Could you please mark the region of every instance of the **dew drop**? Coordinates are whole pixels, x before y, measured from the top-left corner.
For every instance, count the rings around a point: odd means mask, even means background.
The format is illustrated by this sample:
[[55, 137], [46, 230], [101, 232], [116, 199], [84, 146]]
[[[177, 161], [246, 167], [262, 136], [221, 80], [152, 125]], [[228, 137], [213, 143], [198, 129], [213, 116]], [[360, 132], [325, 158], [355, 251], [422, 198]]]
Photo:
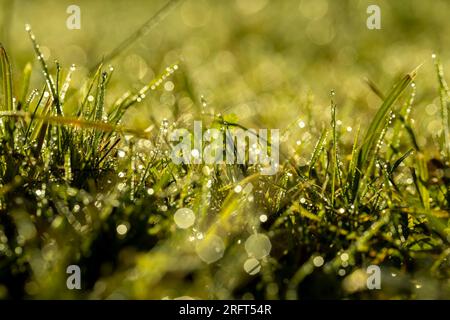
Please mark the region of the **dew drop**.
[[127, 233], [128, 229], [126, 225], [125, 224], [121, 224], [117, 226], [116, 231], [119, 235], [125, 235]]
[[120, 158], [124, 158], [126, 156], [126, 152], [123, 150], [118, 150], [118, 155]]
[[195, 159], [196, 157], [196, 159], [200, 157], [200, 153], [197, 149], [193, 149], [191, 152], [191, 154]]
[[196, 235], [196, 237], [198, 240], [202, 240], [204, 237], [204, 236], [202, 232], [198, 232]]
[[202, 172], [205, 176], [209, 176], [211, 173], [211, 168], [209, 166], [205, 166], [202, 168]]
[[171, 81], [167, 81], [164, 85], [164, 89], [169, 92], [173, 91], [174, 89], [174, 83]]

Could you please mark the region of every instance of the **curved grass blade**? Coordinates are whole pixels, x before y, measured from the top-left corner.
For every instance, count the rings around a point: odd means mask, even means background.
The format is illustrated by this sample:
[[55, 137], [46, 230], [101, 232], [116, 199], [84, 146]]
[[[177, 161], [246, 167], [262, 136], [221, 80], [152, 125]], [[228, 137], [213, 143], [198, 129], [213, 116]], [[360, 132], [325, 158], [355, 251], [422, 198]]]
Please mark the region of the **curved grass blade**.
[[8, 57], [7, 53], [2, 44], [0, 44], [0, 62], [2, 71], [2, 75], [3, 81], [2, 80], [3, 88], [3, 92], [4, 96], [3, 103], [4, 108], [8, 111], [14, 111], [13, 97], [12, 86], [12, 77], [11, 66]]
[[373, 155], [375, 147], [381, 136], [385, 121], [386, 118], [394, 104], [404, 91], [413, 81], [420, 66], [406, 75], [401, 81], [397, 83], [387, 96], [371, 123], [367, 131], [363, 140], [363, 143], [358, 154], [357, 162], [354, 174], [352, 186], [352, 201], [356, 199], [358, 193], [360, 181], [362, 177], [362, 172], [369, 167], [369, 163], [371, 163], [370, 157]]
[[407, 152], [398, 159], [397, 159], [388, 172], [390, 176], [392, 175], [394, 171], [398, 168], [403, 161], [413, 153], [414, 149], [409, 149]]
[[101, 63], [105, 63], [110, 61], [119, 55], [139, 39], [144, 36], [155, 27], [168, 16], [171, 11], [179, 4], [184, 0], [170, 0], [138, 29], [127, 38], [118, 45], [118, 46], [105, 56], [103, 57], [102, 62], [98, 63], [89, 70], [93, 72], [98, 69], [98, 67]]

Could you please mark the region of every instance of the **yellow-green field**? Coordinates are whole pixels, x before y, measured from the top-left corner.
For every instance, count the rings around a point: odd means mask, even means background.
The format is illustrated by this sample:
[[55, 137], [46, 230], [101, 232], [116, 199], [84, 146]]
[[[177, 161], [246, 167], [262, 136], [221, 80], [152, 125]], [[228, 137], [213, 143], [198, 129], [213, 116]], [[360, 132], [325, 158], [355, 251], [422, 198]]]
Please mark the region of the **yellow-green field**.
[[[450, 251], [450, 95], [444, 72], [450, 68], [449, 1], [263, 0], [92, 1], [4, 0], [0, 2], [1, 83], [0, 112], [0, 298], [127, 299], [171, 299], [182, 297], [209, 299], [450, 299]], [[250, 150], [243, 164], [174, 163], [170, 133], [177, 129], [193, 130], [195, 121], [202, 121], [202, 130], [252, 129], [280, 130], [280, 146], [269, 145], [270, 152], [279, 152], [279, 166], [275, 175], [261, 175], [261, 165], [249, 163]], [[380, 9], [381, 30], [367, 28], [367, 7], [376, 4]], [[71, 4], [80, 8], [80, 29], [71, 30], [67, 27]], [[69, 266], [79, 266], [80, 286], [75, 288]]]

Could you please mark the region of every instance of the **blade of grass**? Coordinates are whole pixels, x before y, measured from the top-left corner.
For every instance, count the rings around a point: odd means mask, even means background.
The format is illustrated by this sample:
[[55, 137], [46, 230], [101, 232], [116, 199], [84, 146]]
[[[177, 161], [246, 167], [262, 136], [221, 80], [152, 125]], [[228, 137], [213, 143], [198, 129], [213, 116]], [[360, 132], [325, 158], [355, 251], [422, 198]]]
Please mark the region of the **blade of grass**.
[[441, 115], [443, 135], [444, 145], [443, 149], [448, 160], [450, 157], [450, 133], [449, 102], [450, 91], [446, 81], [444, 75], [443, 67], [439, 60], [433, 55], [436, 71], [438, 77], [439, 85], [439, 90], [441, 109]]
[[311, 159], [310, 158], [309, 164], [308, 177], [311, 177], [312, 171], [317, 160], [320, 154], [323, 150], [326, 142], [327, 136], [327, 131], [323, 130], [321, 135], [314, 148]]
[[47, 86], [51, 93], [53, 97], [53, 102], [57, 111], [58, 115], [63, 115], [63, 114], [58, 94], [57, 84], [55, 82], [49, 71], [48, 66], [40, 49], [40, 47], [36, 40], [35, 36], [31, 29], [31, 25], [25, 25], [25, 29], [28, 33], [33, 46], [34, 51], [41, 66], [42, 70]]
[[17, 109], [19, 110], [27, 105], [26, 100], [27, 95], [29, 88], [32, 70], [32, 66], [31, 63], [27, 63], [25, 67], [23, 72], [22, 91], [21, 97], [19, 101], [19, 106], [22, 107]]
[[335, 200], [336, 179], [336, 175], [339, 175], [339, 165], [337, 153], [337, 144], [336, 121], [336, 105], [333, 99], [334, 91], [332, 91], [331, 96], [331, 115], [332, 137], [332, 141], [333, 145], [332, 152], [332, 160], [331, 169], [332, 173], [331, 190], [331, 204], [334, 208]]

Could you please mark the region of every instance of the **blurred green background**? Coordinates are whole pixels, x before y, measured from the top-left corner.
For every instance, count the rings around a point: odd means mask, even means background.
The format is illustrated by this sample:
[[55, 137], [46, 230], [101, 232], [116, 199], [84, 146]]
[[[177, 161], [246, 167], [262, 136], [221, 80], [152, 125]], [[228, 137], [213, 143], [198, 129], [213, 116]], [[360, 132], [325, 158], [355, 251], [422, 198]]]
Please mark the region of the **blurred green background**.
[[[340, 116], [348, 118], [346, 124], [353, 125], [379, 106], [379, 100], [362, 80], [366, 76], [386, 92], [397, 78], [424, 62], [418, 81], [418, 108], [413, 112], [423, 120], [423, 128], [432, 134], [440, 129], [435, 98], [437, 90], [431, 55], [435, 51], [447, 66], [449, 61], [449, 43], [450, 25], [448, 21], [450, 5], [448, 1], [372, 1], [351, 0], [341, 1], [314, 0], [235, 0], [225, 1], [187, 0], [154, 29], [111, 63], [116, 69], [113, 85], [123, 90], [110, 90], [109, 102], [128, 89], [140, 87], [166, 66], [181, 59], [184, 72], [190, 80], [198, 95], [204, 95], [214, 111], [233, 110], [243, 120], [257, 114], [274, 126], [283, 127], [302, 110], [302, 104], [310, 92], [315, 96], [313, 111], [319, 120], [329, 112], [323, 112], [328, 105], [330, 90], [335, 89]], [[1, 40], [12, 57], [15, 71], [22, 69], [27, 61], [35, 60], [30, 42], [24, 29], [25, 23], [30, 23], [48, 61], [58, 60], [67, 68], [74, 62], [78, 67], [73, 85], [80, 86], [88, 68], [95, 64], [157, 11], [166, 1], [147, 1], [45, 1], [5, 0], [1, 7]], [[170, 108], [155, 108], [159, 101], [148, 99], [138, 111], [129, 115], [143, 127], [149, 124], [148, 113], [158, 118], [170, 117]], [[382, 30], [369, 30], [366, 26], [367, 8], [372, 3], [381, 7]], [[81, 9], [81, 30], [66, 29], [67, 7], [76, 3]], [[174, 104], [174, 98], [163, 96], [162, 106]], [[176, 86], [173, 93], [183, 96], [182, 89]], [[182, 102], [188, 107], [194, 102], [184, 98]], [[422, 136], [420, 143], [427, 143]], [[41, 77], [36, 71], [33, 77]]]

